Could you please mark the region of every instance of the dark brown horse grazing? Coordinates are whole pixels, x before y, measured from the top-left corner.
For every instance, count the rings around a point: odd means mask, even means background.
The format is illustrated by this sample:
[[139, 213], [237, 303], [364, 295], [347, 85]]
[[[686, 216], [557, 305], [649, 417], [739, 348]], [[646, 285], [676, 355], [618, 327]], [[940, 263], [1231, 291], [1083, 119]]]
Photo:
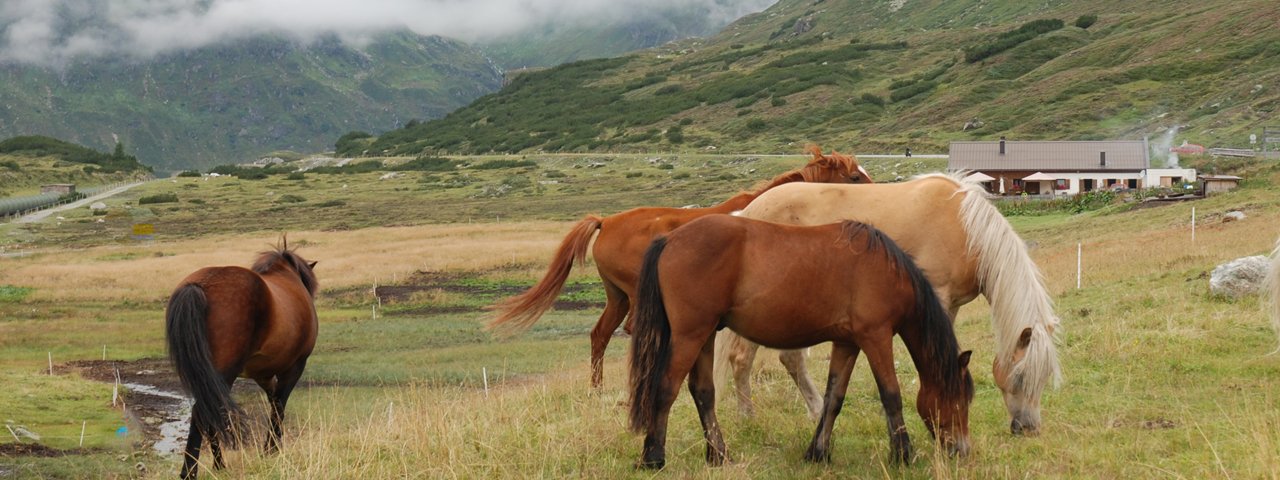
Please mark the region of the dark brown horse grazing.
[[832, 427], [842, 405], [854, 362], [860, 351], [865, 352], [877, 383], [888, 426], [893, 459], [905, 462], [911, 460], [911, 445], [904, 424], [899, 386], [894, 369], [892, 336], [900, 335], [919, 372], [921, 383], [916, 406], [926, 425], [953, 453], [968, 453], [968, 411], [974, 387], [967, 367], [971, 352], [960, 353], [950, 320], [923, 273], [890, 238], [869, 225], [851, 222], [812, 227], [791, 226], [720, 215], [696, 220], [653, 242], [644, 258], [632, 341], [631, 390], [631, 428], [646, 432], [641, 466], [661, 469], [665, 462], [665, 441], [668, 416], [679, 387], [686, 374], [707, 442], [706, 461], [715, 466], [725, 461], [725, 447], [714, 411], [713, 348], [716, 331], [725, 327], [757, 343], [777, 348], [798, 348], [833, 341], [827, 388], [821, 417], [805, 458], [811, 461], [829, 461]]
[[171, 296], [166, 313], [166, 337], [170, 358], [184, 387], [194, 398], [190, 429], [180, 478], [196, 477], [202, 437], [208, 437], [216, 468], [224, 466], [219, 441], [234, 444], [236, 440], [232, 425], [239, 410], [231, 397], [230, 387], [237, 377], [251, 378], [266, 392], [271, 406], [271, 431], [267, 438], [265, 450], [274, 452], [282, 432], [283, 413], [291, 392], [296, 385], [315, 344], [318, 326], [314, 303], [317, 281], [312, 269], [314, 265], [287, 248], [287, 240], [283, 247], [261, 254], [251, 269], [234, 266], [201, 268], [184, 279]]
[[835, 153], [824, 155], [820, 147], [814, 146], [809, 148], [814, 159], [803, 168], [781, 174], [756, 191], [741, 193], [716, 206], [690, 209], [649, 207], [638, 208], [603, 218], [590, 215], [579, 222], [563, 240], [543, 278], [526, 292], [502, 301], [495, 306], [498, 315], [488, 326], [511, 334], [531, 327], [553, 304], [569, 275], [575, 259], [580, 263], [585, 261], [588, 246], [598, 230], [592, 252], [606, 292], [606, 306], [591, 334], [592, 385], [597, 388], [601, 383], [604, 352], [613, 334], [629, 314], [644, 251], [654, 237], [668, 232], [694, 219], [711, 214], [727, 214], [744, 208], [761, 194], [777, 186], [793, 182], [832, 183], [872, 183], [871, 178], [853, 157]]

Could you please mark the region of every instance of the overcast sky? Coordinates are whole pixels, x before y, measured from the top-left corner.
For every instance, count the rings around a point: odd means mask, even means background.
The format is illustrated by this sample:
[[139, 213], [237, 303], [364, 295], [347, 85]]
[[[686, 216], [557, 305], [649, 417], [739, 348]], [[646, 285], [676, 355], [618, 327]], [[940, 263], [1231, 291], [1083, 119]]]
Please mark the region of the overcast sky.
[[420, 34], [434, 34], [470, 41], [484, 40], [550, 22], [561, 26], [584, 22], [605, 23], [672, 6], [699, 6], [720, 24], [765, 8], [777, 0], [0, 0], [0, 61], [60, 64], [75, 56], [128, 55], [143, 57], [266, 33], [285, 34], [304, 41], [332, 32], [353, 43], [384, 30], [407, 28]]

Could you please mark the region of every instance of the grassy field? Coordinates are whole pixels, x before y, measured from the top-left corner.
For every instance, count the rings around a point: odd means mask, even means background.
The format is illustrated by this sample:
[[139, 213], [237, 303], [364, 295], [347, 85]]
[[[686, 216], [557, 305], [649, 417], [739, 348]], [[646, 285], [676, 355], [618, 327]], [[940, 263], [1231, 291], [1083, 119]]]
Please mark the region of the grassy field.
[[[319, 262], [321, 334], [317, 349], [289, 407], [283, 451], [264, 457], [255, 447], [232, 452], [217, 478], [558, 477], [615, 478], [1013, 478], [1277, 478], [1280, 474], [1280, 361], [1274, 336], [1256, 298], [1229, 300], [1209, 295], [1207, 273], [1225, 260], [1267, 253], [1280, 232], [1280, 169], [1256, 166], [1242, 189], [1206, 200], [1144, 208], [1121, 205], [1085, 214], [1011, 218], [1042, 270], [1062, 316], [1061, 352], [1066, 382], [1044, 398], [1044, 434], [1030, 439], [1009, 436], [1007, 414], [991, 378], [992, 344], [986, 303], [979, 300], [961, 310], [957, 329], [962, 347], [975, 349], [977, 395], [971, 413], [973, 456], [954, 460], [932, 450], [919, 417], [906, 415], [919, 455], [912, 466], [887, 465], [888, 445], [873, 382], [865, 367], [858, 367], [835, 434], [833, 464], [812, 466], [799, 460], [813, 430], [791, 382], [767, 353], [755, 378], [759, 416], [744, 419], [731, 402], [719, 407], [732, 464], [715, 470], [704, 466], [702, 440], [691, 400], [682, 392], [673, 411], [665, 472], [635, 471], [642, 438], [625, 430], [625, 337], [616, 338], [606, 360], [605, 387], [588, 392], [588, 333], [596, 318], [599, 288], [591, 267], [576, 269], [573, 279], [587, 307], [554, 311], [526, 335], [496, 340], [480, 329], [487, 314], [478, 307], [535, 279], [574, 218], [649, 203], [706, 204], [782, 169], [787, 159], [759, 158], [750, 167], [732, 163], [735, 157], [698, 157], [664, 171], [639, 155], [588, 167], [594, 157], [547, 157], [525, 171], [469, 171], [474, 183], [451, 189], [424, 188], [416, 175], [379, 181], [380, 174], [341, 176], [308, 175], [305, 180], [184, 179], [153, 184], [109, 202], [113, 209], [101, 225], [88, 215], [28, 227], [0, 226], [6, 246], [35, 252], [22, 258], [0, 258], [0, 392], [0, 411], [6, 423], [39, 433], [45, 446], [75, 451], [59, 457], [0, 456], [0, 477], [173, 477], [178, 460], [149, 453], [135, 433], [120, 437], [114, 431], [126, 423], [110, 401], [110, 386], [84, 379], [64, 363], [106, 356], [121, 362], [161, 356], [164, 299], [178, 279], [202, 265], [248, 263], [286, 228], [304, 256]], [[517, 173], [534, 178], [554, 168], [571, 180], [497, 198], [476, 197], [488, 183]], [[138, 245], [124, 238], [133, 218], [150, 218], [157, 225], [158, 241]], [[915, 370], [904, 360], [898, 369], [908, 412], [914, 412]], [[385, 298], [375, 319], [375, 287], [422, 287], [405, 297]], [[825, 374], [827, 347], [815, 347], [808, 364], [815, 379]], [[136, 205], [141, 196], [177, 192], [178, 204]], [[261, 395], [251, 390], [240, 397], [261, 424]], [[883, 179], [899, 161], [868, 162], [873, 175]], [[1075, 289], [1076, 244], [1083, 249], [1083, 288]], [[307, 197], [276, 212], [274, 198], [289, 194]], [[1245, 211], [1245, 221], [1222, 223], [1223, 212]], [[84, 450], [77, 450], [80, 422], [87, 424]], [[1192, 243], [1189, 219], [1195, 206], [1198, 228]], [[725, 169], [743, 169], [733, 178], [715, 178]], [[334, 212], [315, 205], [344, 199]], [[145, 207], [153, 216], [135, 217], [131, 211]], [[687, 168], [684, 182], [668, 179]], [[49, 354], [57, 375], [47, 375]]]

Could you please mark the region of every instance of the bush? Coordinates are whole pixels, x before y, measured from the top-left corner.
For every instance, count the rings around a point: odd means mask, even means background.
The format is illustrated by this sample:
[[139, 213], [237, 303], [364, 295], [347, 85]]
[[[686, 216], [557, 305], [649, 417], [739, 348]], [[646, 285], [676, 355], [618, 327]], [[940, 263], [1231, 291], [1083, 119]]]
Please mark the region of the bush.
[[874, 94], [870, 93], [863, 93], [859, 99], [864, 103], [873, 104], [881, 107], [885, 106], [886, 102], [884, 98]]
[[904, 100], [908, 99], [935, 88], [938, 84], [934, 81], [922, 81], [891, 91], [890, 100], [895, 103]]
[[276, 201], [283, 203], [302, 203], [306, 201], [305, 198], [298, 195], [292, 194], [286, 194], [279, 197]]
[[632, 171], [624, 174], [625, 178], [633, 178], [642, 177], [644, 173], [636, 171]]
[[1093, 14], [1085, 14], [1078, 17], [1074, 23], [1075, 26], [1083, 29], [1087, 29], [1094, 24], [1097, 20], [1097, 16]]
[[775, 96], [770, 99], [771, 106], [775, 107], [779, 107], [787, 104], [787, 99]]
[[685, 117], [687, 118], [683, 118], [679, 121], [679, 125], [684, 126], [690, 125], [694, 122], [692, 118]]
[[1017, 29], [1003, 33], [994, 40], [984, 44], [972, 47], [966, 48], [964, 52], [965, 62], [974, 63], [1007, 50], [1045, 33], [1060, 29], [1065, 25], [1061, 19], [1042, 19], [1025, 23]]
[[747, 130], [754, 132], [759, 132], [765, 130], [767, 127], [767, 123], [763, 120], [758, 118], [754, 118], [746, 121], [746, 126]]
[[293, 172], [285, 176], [286, 180], [292, 180], [296, 181], [305, 180], [305, 174], [302, 172]]
[[16, 161], [9, 160], [0, 162], [0, 166], [12, 171], [21, 171], [20, 165], [15, 162]]
[[664, 135], [669, 143], [676, 144], [682, 143], [684, 139], [682, 127], [678, 125], [668, 128]]
[[656, 168], [666, 170], [670, 170], [674, 169], [674, 165], [669, 163], [662, 163], [656, 166], [658, 167]]
[[529, 167], [535, 167], [537, 166], [536, 162], [529, 160], [491, 160], [473, 166], [472, 169], [484, 170]]
[[186, 170], [188, 171], [183, 171], [177, 174], [177, 177], [188, 177], [186, 178], [195, 177], [201, 177], [201, 173], [197, 170]]
[[346, 205], [346, 201], [339, 199], [331, 199], [317, 204], [314, 206], [321, 208], [331, 207], [342, 206]]
[[454, 170], [459, 162], [450, 159], [439, 157], [418, 157], [403, 164], [393, 167], [389, 167], [390, 170], [403, 171], [427, 171], [431, 172], [450, 171]]
[[152, 204], [169, 203], [178, 202], [178, 196], [174, 193], [164, 193], [153, 195], [141, 197], [138, 201], [138, 205]]

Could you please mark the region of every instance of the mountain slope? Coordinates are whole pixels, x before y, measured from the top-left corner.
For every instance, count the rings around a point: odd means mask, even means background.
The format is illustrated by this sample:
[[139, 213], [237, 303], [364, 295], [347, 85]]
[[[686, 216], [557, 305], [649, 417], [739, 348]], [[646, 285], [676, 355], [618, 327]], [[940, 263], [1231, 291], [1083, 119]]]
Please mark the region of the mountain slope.
[[158, 57], [145, 63], [123, 58], [82, 61], [62, 70], [13, 64], [0, 65], [0, 96], [6, 99], [0, 107], [0, 137], [31, 134], [51, 135], [99, 149], [110, 149], [119, 138], [144, 162], [163, 170], [203, 167], [240, 160], [278, 149], [317, 151], [331, 149], [335, 137], [352, 130], [386, 130], [412, 118], [435, 118], [501, 86], [500, 71], [475, 49], [447, 39], [400, 33], [383, 35], [360, 51], [331, 38], [304, 45], [280, 38], [262, 37]]
[[[626, 57], [577, 63], [521, 76], [511, 85], [441, 119], [390, 132], [370, 143], [369, 154], [436, 152], [590, 151], [694, 150], [715, 147], [732, 151], [794, 151], [796, 142], [815, 142], [844, 149], [942, 151], [950, 140], [996, 137], [1066, 139], [1137, 138], [1182, 125], [1186, 140], [1213, 145], [1242, 145], [1280, 105], [1280, 32], [1273, 28], [1280, 19], [1280, 5], [1268, 1], [1146, 2], [1140, 5], [1087, 0], [1034, 3], [1007, 1], [953, 1], [785, 0], [761, 13], [745, 17], [708, 40], [687, 40]], [[1093, 24], [1074, 25], [1082, 15], [1097, 15]]]

